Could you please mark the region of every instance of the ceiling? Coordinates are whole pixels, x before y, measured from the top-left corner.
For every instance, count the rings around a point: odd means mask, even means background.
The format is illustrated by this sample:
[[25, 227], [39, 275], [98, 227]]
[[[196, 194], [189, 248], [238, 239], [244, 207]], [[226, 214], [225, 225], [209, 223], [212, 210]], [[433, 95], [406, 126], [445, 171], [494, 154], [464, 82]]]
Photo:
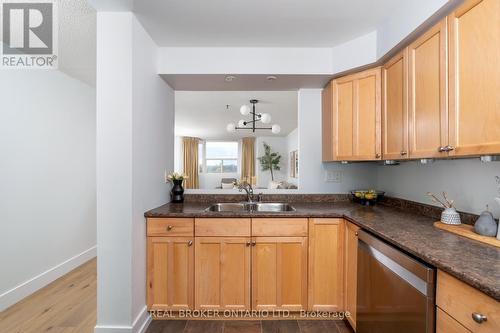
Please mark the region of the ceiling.
[[[270, 130], [256, 131], [257, 136], [286, 136], [297, 127], [298, 118], [297, 107], [297, 91], [175, 91], [175, 136], [192, 136], [207, 139], [236, 139], [247, 136], [255, 136], [251, 131], [239, 130], [234, 133], [226, 132], [226, 125], [231, 122], [236, 123], [241, 119], [249, 119], [249, 116], [245, 117], [240, 114], [239, 110], [241, 105], [248, 104], [251, 98], [260, 100], [256, 107], [257, 113], [268, 113], [273, 117], [270, 124], [258, 124], [259, 127], [263, 126], [267, 127], [277, 123], [282, 127], [279, 135], [272, 134]], [[229, 104], [229, 110], [225, 107]]]
[[162, 74], [160, 75], [174, 90], [207, 91], [288, 91], [302, 89], [306, 89], [323, 88], [331, 78], [331, 75], [275, 75], [276, 80], [267, 80], [268, 75], [245, 74], [235, 75], [231, 75], [235, 78], [229, 83], [225, 79], [228, 75], [212, 74]]
[[179, 46], [216, 47], [220, 46], [237, 47], [330, 47], [363, 35], [374, 30], [390, 16], [394, 9], [406, 5], [400, 0], [251, 0], [194, 0], [190, 1], [182, 0], [134, 0], [134, 11], [142, 24], [159, 46]]

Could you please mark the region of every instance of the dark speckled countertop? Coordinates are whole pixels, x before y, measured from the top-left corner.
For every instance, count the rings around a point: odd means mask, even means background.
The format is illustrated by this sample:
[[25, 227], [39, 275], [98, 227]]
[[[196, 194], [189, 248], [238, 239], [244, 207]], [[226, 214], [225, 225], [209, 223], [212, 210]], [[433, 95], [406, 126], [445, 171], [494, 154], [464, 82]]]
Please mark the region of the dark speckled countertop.
[[450, 274], [500, 301], [500, 248], [491, 246], [437, 229], [432, 225], [437, 219], [413, 213], [408, 213], [400, 209], [384, 206], [366, 207], [346, 201], [320, 202], [316, 203], [294, 202], [290, 203], [297, 209], [293, 212], [267, 213], [255, 212], [225, 213], [205, 212], [210, 203], [188, 202], [181, 204], [166, 204], [145, 213], [145, 217], [314, 217], [343, 217], [396, 246], [430, 264]]

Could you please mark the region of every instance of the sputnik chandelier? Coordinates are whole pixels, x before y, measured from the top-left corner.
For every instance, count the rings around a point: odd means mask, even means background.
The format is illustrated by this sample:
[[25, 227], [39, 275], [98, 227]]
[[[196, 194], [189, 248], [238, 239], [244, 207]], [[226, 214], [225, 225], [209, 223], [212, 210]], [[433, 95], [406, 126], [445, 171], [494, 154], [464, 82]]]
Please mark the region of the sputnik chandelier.
[[280, 126], [277, 124], [275, 124], [270, 127], [256, 127], [256, 123], [260, 121], [264, 124], [269, 124], [271, 121], [271, 115], [267, 113], [256, 113], [256, 104], [260, 101], [254, 99], [250, 100], [252, 107], [245, 105], [241, 106], [240, 113], [244, 116], [252, 115], [252, 120], [240, 120], [236, 126], [234, 123], [229, 123], [226, 128], [228, 132], [232, 132], [233, 134], [237, 130], [252, 130], [253, 133], [257, 130], [271, 130], [273, 134], [279, 134], [281, 130]]

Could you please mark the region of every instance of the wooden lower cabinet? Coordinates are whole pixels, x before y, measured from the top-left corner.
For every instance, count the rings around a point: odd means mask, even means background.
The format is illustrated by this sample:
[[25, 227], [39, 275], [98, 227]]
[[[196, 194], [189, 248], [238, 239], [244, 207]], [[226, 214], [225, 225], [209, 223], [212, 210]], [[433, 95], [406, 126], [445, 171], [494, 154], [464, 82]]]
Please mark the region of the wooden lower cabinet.
[[251, 243], [249, 237], [196, 237], [195, 272], [195, 309], [225, 309], [250, 310], [250, 263]]
[[354, 330], [356, 330], [356, 318], [357, 296], [357, 264], [358, 242], [358, 232], [360, 228], [356, 225], [346, 221], [345, 244], [345, 277], [344, 281], [345, 281], [344, 287], [345, 291], [344, 307], [345, 311], [350, 313], [350, 316], [346, 317]]
[[253, 239], [254, 245], [252, 248], [252, 308], [255, 310], [281, 310], [298, 311], [307, 309], [307, 237], [256, 237]]
[[438, 307], [436, 307], [436, 333], [470, 333], [471, 331], [466, 328], [445, 312]]
[[308, 310], [313, 311], [342, 311], [344, 307], [344, 234], [345, 224], [343, 219], [335, 218], [314, 218], [309, 220], [309, 270], [308, 293]]
[[[437, 278], [436, 303], [438, 307], [465, 328], [472, 332], [483, 333], [495, 333], [500, 332], [500, 302], [459, 280], [449, 274], [442, 271], [438, 270]], [[440, 322], [438, 316], [438, 327], [446, 324]], [[447, 332], [468, 332], [461, 330]], [[482, 316], [482, 320], [477, 318]]]
[[193, 305], [194, 258], [193, 237], [148, 237], [147, 246], [147, 254], [148, 258], [147, 269], [147, 299], [148, 309], [153, 310], [169, 310], [192, 309]]

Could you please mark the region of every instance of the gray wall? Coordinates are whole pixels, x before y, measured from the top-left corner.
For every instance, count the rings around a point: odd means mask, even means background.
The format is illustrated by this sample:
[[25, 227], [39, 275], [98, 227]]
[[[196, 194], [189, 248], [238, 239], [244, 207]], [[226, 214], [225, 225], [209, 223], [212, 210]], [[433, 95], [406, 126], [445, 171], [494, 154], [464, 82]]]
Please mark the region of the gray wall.
[[494, 201], [494, 197], [500, 196], [496, 189], [495, 175], [500, 175], [500, 162], [483, 163], [477, 159], [445, 160], [436, 160], [433, 164], [423, 165], [416, 161], [405, 162], [397, 166], [377, 166], [377, 188], [386, 191], [388, 195], [425, 203], [432, 203], [426, 194], [427, 192], [440, 193], [445, 190], [450, 198], [454, 199], [458, 210], [477, 214], [486, 209], [487, 203], [497, 218], [500, 214], [500, 207]]

